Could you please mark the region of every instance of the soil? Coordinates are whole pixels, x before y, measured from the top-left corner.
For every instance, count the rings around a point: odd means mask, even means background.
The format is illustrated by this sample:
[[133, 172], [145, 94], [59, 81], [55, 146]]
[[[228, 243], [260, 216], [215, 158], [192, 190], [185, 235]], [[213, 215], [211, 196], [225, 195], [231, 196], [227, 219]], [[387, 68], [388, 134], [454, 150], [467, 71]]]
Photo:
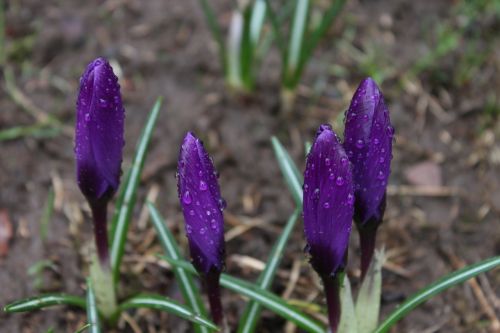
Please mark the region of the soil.
[[[139, 291], [156, 292], [182, 300], [172, 274], [154, 255], [161, 252], [151, 225], [142, 214], [145, 197], [159, 191], [154, 200], [184, 249], [186, 245], [176, 191], [175, 169], [178, 150], [185, 131], [193, 131], [204, 140], [220, 174], [221, 190], [227, 202], [226, 223], [227, 232], [247, 222], [257, 224], [227, 241], [227, 272], [253, 281], [259, 274], [249, 258], [265, 261], [271, 247], [294, 206], [271, 149], [270, 136], [277, 135], [302, 169], [304, 162], [304, 142], [312, 139], [317, 127], [324, 122], [339, 123], [356, 86], [367, 73], [359, 59], [359, 51], [375, 54], [379, 71], [386, 73], [381, 87], [387, 99], [396, 133], [386, 217], [377, 241], [390, 255], [384, 271], [382, 317], [408, 296], [449, 271], [500, 253], [500, 127], [497, 115], [485, 111], [492, 99], [500, 105], [500, 39], [493, 33], [500, 28], [500, 16], [487, 16], [461, 37], [459, 47], [412, 77], [407, 75], [414, 64], [436, 48], [435, 27], [444, 22], [460, 22], [454, 1], [365, 0], [349, 2], [343, 15], [320, 46], [305, 73], [294, 110], [286, 115], [279, 108], [279, 57], [274, 49], [260, 72], [256, 94], [242, 98], [225, 88], [215, 46], [197, 1], [124, 0], [92, 1], [10, 1], [6, 16], [7, 49], [11, 51], [7, 64], [14, 70], [16, 86], [33, 107], [57, 117], [69, 128], [73, 127], [78, 79], [87, 63], [98, 56], [108, 57], [119, 71], [126, 112], [126, 144], [124, 154], [124, 171], [129, 167], [139, 133], [157, 96], [166, 97], [151, 145], [131, 228], [122, 270], [121, 298]], [[0, 305], [49, 290], [83, 295], [91, 230], [89, 211], [75, 181], [72, 131], [48, 138], [27, 137], [0, 143], [0, 211], [14, 230], [7, 255], [0, 259]], [[479, 278], [476, 285], [466, 283], [435, 297], [415, 310], [397, 325], [393, 332], [493, 332], [494, 317], [499, 315], [500, 273], [498, 269]], [[273, 291], [280, 294], [286, 289], [293, 266], [301, 275], [289, 298], [324, 305], [319, 282], [302, 252], [305, 244], [300, 221], [290, 240]], [[51, 328], [58, 332], [73, 332], [86, 323], [83, 310], [60, 307], [26, 314], [0, 314], [0, 332], [44, 332]], [[119, 332], [134, 332], [131, 323], [144, 332], [188, 332], [191, 327], [183, 321], [155, 311], [133, 311], [120, 324]], [[0, 85], [0, 129], [32, 124], [35, 120], [8, 94], [3, 81]], [[467, 43], [474, 37], [476, 52], [484, 55], [471, 78], [458, 84], [453, 79], [465, 56]], [[236, 328], [245, 301], [225, 290], [223, 302], [230, 327]], [[294, 332], [294, 328], [265, 310], [257, 332]], [[43, 239], [41, 221], [50, 190], [55, 190], [55, 208]], [[357, 240], [353, 232], [348, 271], [353, 282], [359, 277]], [[221, 23], [226, 27], [230, 17], [231, 2], [219, 0], [215, 5]], [[34, 275], [27, 270], [44, 259], [53, 264]], [[486, 296], [486, 307], [478, 293]], [[429, 185], [427, 174], [434, 175]]]

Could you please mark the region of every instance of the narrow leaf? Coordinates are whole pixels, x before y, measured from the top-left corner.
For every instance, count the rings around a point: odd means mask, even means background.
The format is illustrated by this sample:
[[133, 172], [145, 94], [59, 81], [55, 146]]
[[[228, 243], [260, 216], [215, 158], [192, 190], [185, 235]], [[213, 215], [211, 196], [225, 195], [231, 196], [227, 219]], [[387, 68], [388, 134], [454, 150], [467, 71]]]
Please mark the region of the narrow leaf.
[[143, 294], [131, 298], [123, 302], [118, 308], [122, 311], [134, 308], [149, 308], [164, 311], [173, 314], [197, 324], [205, 326], [213, 330], [218, 330], [217, 326], [209, 320], [195, 313], [189, 308], [171, 299], [159, 295], [149, 294]]
[[357, 325], [356, 316], [353, 299], [350, 282], [348, 278], [347, 274], [345, 274], [343, 280], [343, 286], [341, 290], [341, 316], [339, 325], [338, 329], [338, 333], [351, 333], [366, 332], [364, 331], [359, 331]]
[[[298, 309], [290, 305], [284, 300], [274, 294], [246, 281], [222, 273], [220, 282], [222, 286], [259, 303], [263, 306], [275, 313], [292, 322], [307, 332], [324, 333], [325, 329], [318, 323], [306, 315], [302, 314]], [[175, 260], [164, 256], [160, 256], [172, 265], [181, 267], [193, 274], [198, 274], [194, 268], [189, 262], [182, 260]]]
[[86, 330], [90, 328], [91, 324], [89, 324], [89, 323], [81, 327], [76, 331], [73, 333], [82, 333], [86, 331]]
[[87, 293], [86, 297], [87, 305], [87, 319], [89, 323], [89, 328], [88, 333], [101, 333], [99, 318], [95, 295], [93, 289], [90, 279], [87, 279]]
[[500, 266], [500, 256], [496, 256], [485, 260], [475, 264], [470, 265], [447, 275], [421, 290], [412, 296], [394, 310], [377, 329], [374, 333], [379, 333], [388, 332], [392, 326], [419, 305], [436, 295], [447, 289], [464, 282], [482, 273]]
[[227, 70], [226, 52], [222, 34], [221, 29], [217, 21], [216, 17], [212, 8], [208, 0], [198, 0], [201, 6], [206, 19], [208, 25], [213, 37], [218, 45], [220, 61], [222, 67], [225, 74], [226, 74]]
[[241, 11], [237, 9], [232, 14], [227, 43], [227, 75], [226, 75], [229, 85], [236, 88], [240, 88], [243, 84], [242, 73], [241, 54], [244, 30], [244, 19]]
[[280, 168], [285, 179], [287, 185], [293, 197], [297, 207], [302, 207], [302, 185], [303, 181], [302, 176], [297, 167], [286, 150], [277, 138], [273, 136], [271, 139], [274, 152]]
[[[196, 286], [190, 274], [189, 274], [183, 269], [179, 267], [173, 266], [173, 271], [184, 299], [186, 303], [193, 311], [195, 313], [205, 317], [207, 316], [207, 312], [200, 296], [200, 292]], [[167, 254], [170, 257], [177, 260], [182, 258], [179, 250], [176, 244], [174, 237], [170, 231], [166, 226], [165, 222], [156, 208], [150, 201], [147, 204], [150, 211], [152, 221], [163, 249]], [[195, 325], [195, 331], [198, 332], [210, 332], [206, 327], [199, 325]]]
[[286, 65], [286, 76], [293, 75], [299, 65], [300, 60], [303, 47], [304, 39], [306, 34], [310, 3], [309, 0], [296, 0], [295, 11], [292, 23], [291, 24], [291, 32]]
[[120, 265], [124, 250], [128, 228], [131, 218], [133, 209], [136, 199], [136, 194], [147, 153], [147, 149], [149, 145], [162, 102], [162, 97], [158, 98], [151, 111], [138, 143], [134, 159], [128, 176], [125, 184], [123, 184], [119, 200], [120, 205], [116, 207], [115, 215], [113, 216], [111, 238], [112, 236], [111, 247], [111, 264], [113, 272], [113, 278], [115, 282], [118, 280]]
[[71, 295], [63, 294], [47, 294], [19, 300], [7, 305], [4, 307], [4, 311], [8, 313], [19, 312], [26, 312], [41, 309], [47, 307], [59, 305], [66, 305], [79, 307], [85, 309], [86, 307], [86, 302], [83, 298]]
[[[260, 275], [256, 285], [265, 290], [269, 289], [273, 281], [277, 269], [283, 255], [286, 244], [300, 214], [300, 209], [296, 209], [290, 217], [280, 237], [275, 244], [268, 259], [264, 270]], [[251, 301], [247, 305], [240, 320], [240, 324], [238, 328], [238, 332], [243, 333], [247, 333], [254, 332], [258, 320], [260, 316], [261, 309], [261, 305], [255, 301]]]
[[376, 251], [358, 294], [355, 308], [358, 327], [360, 332], [371, 332], [375, 330], [377, 326], [379, 316], [382, 287], [382, 267], [385, 261], [385, 255], [383, 249], [379, 251]]

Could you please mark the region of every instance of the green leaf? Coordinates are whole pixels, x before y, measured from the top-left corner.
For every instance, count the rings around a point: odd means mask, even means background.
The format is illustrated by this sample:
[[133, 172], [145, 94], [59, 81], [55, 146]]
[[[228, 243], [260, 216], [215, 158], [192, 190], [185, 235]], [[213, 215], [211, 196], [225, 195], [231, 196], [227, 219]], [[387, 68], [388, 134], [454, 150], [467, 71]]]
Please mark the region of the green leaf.
[[133, 209], [136, 199], [136, 194], [147, 153], [148, 148], [163, 99], [160, 96], [156, 101], [151, 111], [138, 143], [134, 159], [130, 170], [125, 182], [122, 186], [114, 216], [113, 217], [111, 231], [111, 264], [113, 272], [113, 281], [116, 283], [118, 279], [120, 266], [124, 250], [128, 228], [131, 218]]
[[[270, 288], [277, 269], [282, 257], [286, 244], [300, 214], [300, 209], [296, 209], [290, 217], [280, 237], [275, 244], [268, 259], [264, 270], [260, 275], [257, 284], [259, 287], [266, 290]], [[260, 315], [261, 305], [254, 301], [250, 301], [247, 305], [240, 320], [240, 324], [237, 332], [244, 333], [254, 332], [258, 320]]]
[[273, 136], [271, 139], [273, 148], [280, 168], [285, 179], [287, 185], [293, 197], [297, 207], [302, 207], [302, 185], [303, 181], [302, 176], [297, 167], [286, 150], [277, 138]]
[[21, 312], [26, 312], [41, 309], [47, 307], [59, 305], [66, 305], [79, 307], [85, 309], [86, 307], [86, 302], [83, 298], [76, 296], [64, 294], [45, 294], [16, 301], [12, 303], [5, 306], [4, 311], [8, 313]]
[[58, 127], [49, 126], [43, 123], [39, 124], [24, 126], [17, 126], [1, 130], [0, 131], [0, 141], [7, 141], [25, 137], [43, 138], [47, 138], [54, 137], [60, 134], [62, 129]]
[[287, 82], [284, 82], [285, 87], [293, 91], [299, 82], [305, 68], [319, 42], [340, 12], [344, 6], [346, 0], [333, 0], [333, 2], [324, 15], [319, 25], [315, 30], [311, 32], [306, 41], [302, 47], [299, 60], [295, 70], [290, 75]]
[[291, 32], [287, 56], [286, 58], [285, 77], [289, 77], [293, 76], [297, 69], [301, 58], [304, 40], [307, 31], [309, 14], [310, 2], [309, 0], [296, 0], [295, 10], [293, 19], [291, 23]]
[[228, 84], [232, 87], [238, 89], [243, 87], [242, 70], [242, 65], [241, 61], [244, 35], [244, 18], [242, 12], [237, 9], [232, 14], [229, 30], [226, 60], [227, 58], [227, 67], [226, 76]]
[[382, 267], [385, 261], [385, 256], [383, 248], [381, 251], [376, 250], [368, 271], [363, 281], [360, 289], [358, 295], [355, 308], [357, 321], [358, 330], [361, 332], [373, 332], [377, 326], [379, 316], [382, 287]]
[[209, 320], [195, 313], [189, 308], [171, 299], [159, 295], [149, 294], [143, 294], [131, 298], [123, 302], [118, 308], [122, 311], [134, 308], [149, 308], [164, 311], [173, 314], [197, 324], [205, 326], [213, 330], [218, 330], [217, 326]]
[[[174, 266], [173, 271], [186, 304], [193, 310], [193, 312], [205, 317], [208, 315], [201, 297], [200, 293], [193, 280], [190, 274], [189, 274], [182, 268]], [[156, 208], [151, 202], [147, 203], [151, 216], [151, 218], [161, 244], [164, 250], [167, 254], [170, 257], [177, 260], [182, 258], [174, 237], [170, 231], [166, 226], [165, 222]], [[206, 327], [199, 325], [195, 325], [195, 332], [210, 332]]]
[[470, 265], [447, 275], [421, 290], [412, 296], [394, 310], [377, 329], [374, 333], [379, 333], [388, 332], [392, 326], [416, 307], [432, 297], [447, 289], [464, 282], [469, 279], [494, 268], [500, 266], [500, 256], [496, 256], [472, 265]]
[[338, 329], [338, 333], [351, 333], [366, 332], [364, 331], [358, 331], [358, 329], [353, 299], [350, 282], [346, 273], [343, 279], [343, 285], [340, 296], [341, 300], [341, 316], [339, 325]]
[[[275, 313], [292, 322], [307, 332], [320, 333], [325, 333], [325, 328], [306, 315], [302, 314], [296, 307], [290, 305], [284, 300], [274, 294], [246, 281], [225, 274], [221, 274], [220, 282], [222, 286], [244, 296], [245, 296], [259, 303], [263, 306]], [[172, 265], [180, 267], [193, 274], [197, 274], [196, 270], [190, 263], [183, 260], [175, 260], [168, 257], [160, 256]]]
[[91, 324], [87, 323], [87, 324], [81, 327], [76, 331], [73, 333], [82, 333], [88, 329], [89, 327], [90, 329]]
[[87, 305], [87, 319], [89, 322], [89, 333], [100, 333], [101, 331], [100, 327], [99, 316], [96, 300], [90, 279], [87, 279], [87, 293], [86, 297]]
[[211, 6], [207, 0], [198, 0], [201, 6], [206, 19], [208, 25], [213, 37], [218, 45], [219, 51], [220, 62], [223, 70], [226, 75], [227, 72], [227, 65], [225, 45], [223, 39], [222, 33], [213, 10]]

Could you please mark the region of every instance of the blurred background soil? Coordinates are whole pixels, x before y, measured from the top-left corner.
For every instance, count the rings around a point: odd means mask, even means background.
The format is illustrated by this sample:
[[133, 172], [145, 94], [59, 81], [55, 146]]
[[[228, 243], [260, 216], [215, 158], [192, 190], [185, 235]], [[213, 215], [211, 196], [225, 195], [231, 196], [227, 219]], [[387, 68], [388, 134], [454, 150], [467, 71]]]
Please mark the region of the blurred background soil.
[[[384, 270], [382, 316], [412, 293], [450, 271], [500, 252], [500, 4], [498, 0], [465, 1], [351, 0], [320, 46], [303, 77], [294, 111], [283, 115], [279, 105], [279, 56], [275, 49], [260, 69], [257, 90], [253, 96], [240, 97], [225, 89], [214, 43], [196, 0], [10, 1], [6, 15], [6, 62], [0, 87], [0, 130], [21, 126], [32, 126], [18, 139], [0, 141], [0, 305], [44, 291], [59, 291], [83, 295], [91, 230], [89, 210], [75, 183], [72, 130], [79, 77], [88, 63], [98, 56], [108, 57], [119, 76], [126, 110], [126, 141], [123, 170], [128, 169], [141, 128], [157, 96], [166, 98], [153, 138], [132, 223], [123, 263], [120, 298], [141, 291], [155, 292], [182, 299], [169, 268], [154, 255], [161, 252], [143, 204], [146, 197], [155, 202], [185, 249], [186, 242], [176, 192], [175, 168], [179, 146], [185, 131], [192, 130], [203, 139], [220, 173], [221, 188], [228, 205], [226, 212], [227, 272], [251, 280], [257, 277], [273, 243], [294, 207], [270, 146], [270, 136], [277, 135], [302, 169], [304, 162], [304, 142], [312, 139], [319, 124], [330, 121], [341, 134], [343, 114], [358, 83], [365, 76], [373, 76], [386, 96], [396, 133], [386, 218], [379, 234], [379, 246], [385, 246], [389, 258]], [[397, 325], [393, 332], [493, 332], [500, 313], [500, 273], [498, 269], [444, 293], [421, 306]], [[324, 306], [320, 284], [302, 252], [305, 244], [300, 221], [290, 241], [272, 291], [292, 300]], [[0, 315], [0, 332], [72, 332], [86, 323], [84, 311], [62, 307], [26, 314]], [[183, 332], [191, 330], [186, 322], [157, 312], [141, 310], [125, 315], [120, 322], [120, 332]], [[271, 313], [264, 310], [258, 332], [292, 332], [299, 331]], [[235, 328], [245, 300], [225, 290], [224, 304], [230, 326]], [[353, 232], [348, 271], [353, 282], [359, 277], [357, 237]], [[227, 27], [231, 12], [231, 1], [217, 0], [215, 5], [220, 23]], [[49, 115], [57, 119], [58, 132], [41, 130], [37, 125]], [[313, 305], [303, 308], [321, 320], [327, 320]]]

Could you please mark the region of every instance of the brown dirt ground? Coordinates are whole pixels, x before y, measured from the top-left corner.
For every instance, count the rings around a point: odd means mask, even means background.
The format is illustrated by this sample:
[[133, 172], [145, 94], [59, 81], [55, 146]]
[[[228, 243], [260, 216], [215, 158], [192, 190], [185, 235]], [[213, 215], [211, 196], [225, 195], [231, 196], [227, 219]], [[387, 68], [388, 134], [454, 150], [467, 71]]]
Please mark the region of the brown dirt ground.
[[[227, 271], [252, 280], [258, 273], [241, 255], [264, 260], [293, 206], [270, 147], [270, 136], [277, 135], [302, 167], [304, 159], [303, 142], [312, 138], [319, 123], [340, 119], [358, 82], [365, 74], [350, 50], [335, 41], [348, 39], [346, 31], [354, 31], [351, 45], [361, 50], [376, 50], [385, 66], [393, 71], [382, 84], [397, 133], [385, 225], [380, 230], [379, 245], [384, 244], [391, 257], [384, 273], [383, 316], [405, 297], [461, 264], [474, 262], [500, 252], [500, 156], [500, 126], [483, 113], [488, 97], [500, 91], [499, 38], [487, 40], [486, 34], [499, 27], [499, 19], [477, 25], [481, 35], [478, 52], [490, 51], [472, 79], [456, 86], [450, 78], [461, 58], [460, 49], [439, 62], [439, 69], [426, 70], [405, 84], [400, 83], [409, 67], [432, 48], [433, 25], [453, 18], [452, 1], [367, 0], [350, 2], [340, 23], [334, 27], [306, 72], [294, 112], [285, 116], [279, 112], [279, 57], [274, 56], [264, 63], [255, 97], [239, 98], [226, 91], [217, 61], [216, 49], [196, 1], [124, 0], [110, 1], [12, 1], [6, 17], [9, 44], [33, 35], [32, 46], [20, 46], [8, 63], [16, 72], [16, 84], [35, 105], [72, 126], [78, 79], [86, 64], [100, 54], [118, 62], [122, 70], [122, 90], [127, 114], [124, 170], [129, 167], [136, 141], [155, 98], [161, 94], [166, 99], [152, 142], [123, 264], [122, 297], [138, 291], [157, 292], [181, 299], [171, 273], [153, 257], [160, 251], [150, 224], [139, 222], [145, 194], [160, 190], [155, 202], [185, 246], [174, 178], [178, 148], [184, 133], [191, 129], [204, 139], [220, 172], [222, 192], [227, 201], [226, 222], [228, 232], [242, 223], [263, 222], [227, 242]], [[44, 258], [52, 260], [55, 268], [44, 270], [41, 291], [61, 291], [83, 295], [87, 265], [85, 257], [92, 234], [88, 211], [75, 183], [72, 136], [63, 134], [50, 139], [27, 138], [0, 143], [0, 210], [7, 212], [15, 230], [7, 256], [0, 260], [0, 304], [39, 293], [27, 269]], [[393, 332], [489, 332], [491, 320], [470, 284], [464, 284], [430, 300], [402, 321]], [[303, 255], [304, 241], [300, 222], [290, 241], [273, 291], [280, 294], [286, 289], [293, 264], [302, 274], [290, 298], [324, 304], [317, 279]], [[26, 314], [0, 315], [0, 332], [44, 332], [52, 326], [57, 332], [72, 332], [85, 323], [85, 314], [77, 309], [58, 308]], [[136, 311], [129, 316], [145, 332], [189, 331], [189, 325], [170, 316], [149, 311]], [[0, 86], [0, 129], [34, 122], [7, 94], [3, 82]], [[407, 173], [424, 160], [441, 173], [443, 179], [424, 192], [409, 181]], [[479, 279], [479, 290], [485, 292], [493, 314], [499, 315], [500, 274], [498, 270]], [[40, 221], [49, 189], [56, 188], [56, 207], [45, 242], [39, 237]], [[241, 298], [225, 291], [224, 302], [230, 327], [235, 327], [244, 304]], [[264, 311], [258, 332], [285, 331], [284, 321]], [[358, 273], [357, 239], [353, 236], [349, 268], [355, 282]], [[221, 23], [228, 24], [229, 1], [216, 1]], [[346, 70], [342, 75], [331, 74], [333, 62]], [[417, 182], [427, 178], [429, 170], [417, 172]], [[120, 331], [132, 332], [130, 325], [122, 322]]]

